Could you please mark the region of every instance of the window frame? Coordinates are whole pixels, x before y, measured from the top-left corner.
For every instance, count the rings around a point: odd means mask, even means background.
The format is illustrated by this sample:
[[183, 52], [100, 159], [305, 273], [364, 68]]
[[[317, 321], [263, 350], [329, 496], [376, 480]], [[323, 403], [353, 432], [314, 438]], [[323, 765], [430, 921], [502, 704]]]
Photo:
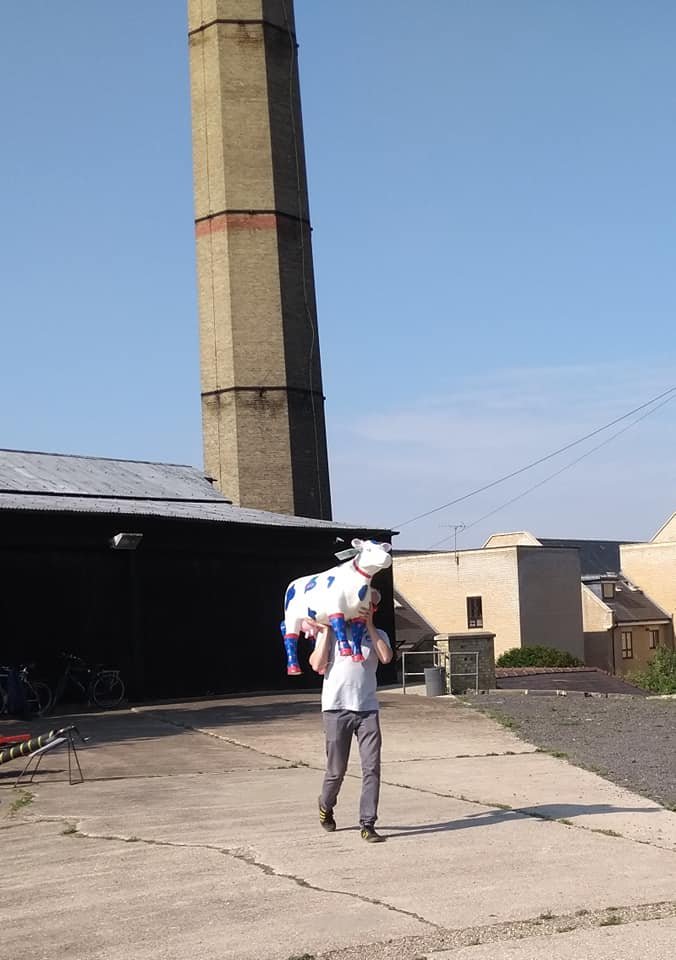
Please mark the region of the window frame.
[[482, 595], [477, 596], [466, 596], [467, 629], [483, 629], [483, 612]]
[[[612, 581], [601, 581], [601, 594], [603, 600], [611, 600], [615, 598], [615, 583]], [[609, 588], [609, 593], [606, 592]]]
[[621, 655], [623, 660], [634, 659], [633, 644], [633, 632], [629, 630], [627, 631], [621, 631]]
[[652, 628], [648, 628], [649, 649], [654, 650], [658, 649], [659, 645], [660, 637], [660, 633], [659, 629]]

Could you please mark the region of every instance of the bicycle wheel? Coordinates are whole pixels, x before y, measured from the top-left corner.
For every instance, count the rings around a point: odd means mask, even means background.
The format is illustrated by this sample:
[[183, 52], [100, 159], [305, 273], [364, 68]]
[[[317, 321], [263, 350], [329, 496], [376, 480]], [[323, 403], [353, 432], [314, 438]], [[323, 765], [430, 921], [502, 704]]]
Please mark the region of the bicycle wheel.
[[125, 692], [125, 686], [119, 675], [116, 671], [98, 673], [91, 686], [90, 695], [92, 701], [98, 706], [104, 708], [109, 708], [117, 706], [122, 702]]
[[26, 710], [28, 713], [41, 716], [48, 711], [52, 703], [52, 692], [49, 686], [45, 682], [34, 680], [23, 680], [22, 685], [24, 695]]

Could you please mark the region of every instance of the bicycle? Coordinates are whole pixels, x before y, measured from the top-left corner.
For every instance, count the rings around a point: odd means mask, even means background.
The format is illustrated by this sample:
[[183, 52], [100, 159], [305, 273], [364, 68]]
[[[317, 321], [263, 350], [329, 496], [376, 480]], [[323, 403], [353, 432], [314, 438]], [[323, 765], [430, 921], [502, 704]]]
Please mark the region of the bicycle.
[[68, 686], [78, 691], [81, 698], [86, 699], [87, 704], [110, 709], [118, 706], [123, 701], [125, 694], [125, 686], [119, 670], [100, 666], [90, 667], [81, 657], [62, 652], [61, 656], [65, 661], [64, 670], [58, 682], [51, 706], [56, 705], [62, 698]]
[[47, 713], [52, 703], [52, 691], [48, 684], [40, 680], [30, 678], [30, 671], [33, 665], [24, 664], [17, 667], [0, 666], [0, 714], [7, 714], [9, 710], [9, 682], [11, 670], [15, 672], [20, 688], [20, 697], [23, 704], [23, 708], [26, 713], [41, 716]]

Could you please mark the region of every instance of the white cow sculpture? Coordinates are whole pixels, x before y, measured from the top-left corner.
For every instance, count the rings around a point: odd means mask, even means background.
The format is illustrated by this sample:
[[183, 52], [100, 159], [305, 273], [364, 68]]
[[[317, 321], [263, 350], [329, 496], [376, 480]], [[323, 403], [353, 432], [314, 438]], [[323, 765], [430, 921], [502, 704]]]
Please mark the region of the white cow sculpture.
[[[331, 626], [337, 637], [341, 656], [351, 656], [354, 661], [362, 661], [361, 643], [366, 622], [363, 612], [369, 608], [372, 577], [378, 572], [391, 566], [391, 544], [355, 539], [351, 542], [356, 554], [353, 558], [321, 573], [299, 578], [291, 582], [286, 590], [284, 604], [285, 618], [281, 625], [287, 657], [287, 674], [294, 675], [302, 674], [297, 657], [297, 644], [300, 632], [310, 632], [302, 622], [309, 619]], [[352, 646], [347, 638], [346, 621], [351, 621]]]

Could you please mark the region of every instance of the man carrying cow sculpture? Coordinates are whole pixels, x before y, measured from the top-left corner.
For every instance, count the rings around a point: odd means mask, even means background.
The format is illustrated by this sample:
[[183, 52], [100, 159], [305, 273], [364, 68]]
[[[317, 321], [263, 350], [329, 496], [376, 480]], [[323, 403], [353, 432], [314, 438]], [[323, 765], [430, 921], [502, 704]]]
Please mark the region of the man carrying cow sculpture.
[[366, 634], [361, 642], [362, 661], [341, 656], [339, 642], [330, 628], [324, 627], [318, 635], [315, 648], [310, 657], [310, 666], [324, 676], [321, 705], [325, 731], [327, 764], [319, 800], [319, 822], [325, 831], [336, 831], [334, 809], [347, 768], [353, 735], [358, 741], [362, 774], [362, 783], [359, 812], [360, 835], [366, 842], [380, 842], [387, 839], [375, 831], [380, 787], [380, 763], [382, 739], [380, 729], [376, 674], [378, 663], [389, 663], [393, 655], [387, 634], [373, 625], [373, 616], [380, 600], [380, 593], [372, 588], [370, 608], [365, 614]]
[[[368, 842], [380, 842], [387, 839], [375, 831], [380, 787], [380, 760], [382, 740], [379, 719], [376, 672], [379, 662], [389, 663], [393, 656], [388, 635], [374, 626], [373, 618], [381, 598], [379, 592], [369, 586], [373, 573], [391, 566], [390, 545], [353, 540], [356, 557], [346, 563], [313, 578], [303, 578], [290, 585], [286, 597], [287, 623], [296, 634], [295, 638], [284, 631], [288, 656], [290, 639], [296, 641], [299, 630], [317, 638], [309, 663], [313, 670], [324, 676], [321, 705], [326, 738], [327, 765], [319, 801], [319, 822], [328, 833], [336, 830], [334, 810], [347, 768], [353, 735], [358, 739], [362, 772], [362, 784], [359, 815], [361, 838]], [[298, 623], [295, 618], [304, 610], [299, 604], [293, 604], [294, 597], [314, 590], [323, 584], [334, 601], [339, 597], [338, 606], [324, 599], [321, 612], [310, 607]], [[338, 580], [338, 590], [332, 590]], [[292, 608], [293, 620], [288, 614]]]

